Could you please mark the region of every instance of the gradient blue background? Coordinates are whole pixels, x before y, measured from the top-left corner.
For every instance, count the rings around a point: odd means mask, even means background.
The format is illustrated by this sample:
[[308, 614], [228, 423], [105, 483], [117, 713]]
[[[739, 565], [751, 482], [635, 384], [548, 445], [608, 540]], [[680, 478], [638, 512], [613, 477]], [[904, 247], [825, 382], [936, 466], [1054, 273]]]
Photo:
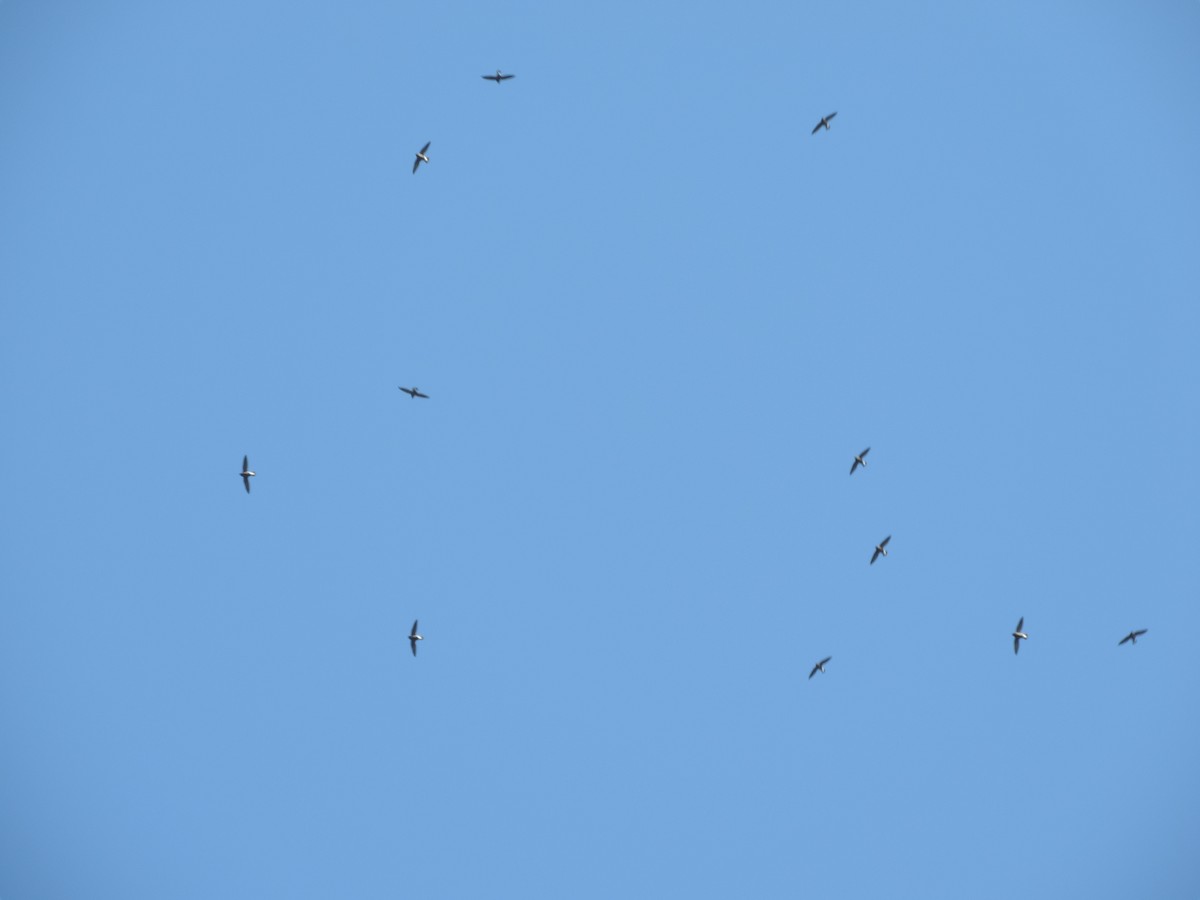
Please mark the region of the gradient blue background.
[[[0, 896], [6, 898], [963, 897], [1200, 897], [1197, 389], [1200, 384], [1200, 6], [1195, 3], [568, 3], [6, 2], [0, 8], [0, 523]], [[427, 638], [414, 661], [403, 637], [416, 616]], [[1009, 632], [1023, 614], [1031, 638], [1014, 659]], [[259, 473], [247, 497], [237, 476], [244, 452]], [[891, 532], [891, 557], [868, 567], [872, 545]], [[412, 153], [429, 139], [431, 164], [411, 176]], [[853, 454], [869, 444], [869, 469], [846, 477]], [[500, 87], [479, 77], [499, 67], [518, 76]], [[415, 382], [433, 399], [413, 402], [395, 389]], [[1151, 630], [1135, 648], [1116, 641], [1141, 626]], [[831, 653], [827, 674], [806, 680], [813, 661]], [[808, 134], [833, 109], [832, 131]]]

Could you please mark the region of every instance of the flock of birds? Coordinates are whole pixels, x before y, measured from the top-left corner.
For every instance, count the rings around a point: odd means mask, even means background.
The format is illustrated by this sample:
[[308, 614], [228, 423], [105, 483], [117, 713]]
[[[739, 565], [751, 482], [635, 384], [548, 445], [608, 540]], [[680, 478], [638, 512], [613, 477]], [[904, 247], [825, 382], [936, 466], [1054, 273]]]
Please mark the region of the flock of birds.
[[[1025, 617], [1021, 616], [1016, 622], [1016, 628], [1013, 632], [1013, 654], [1020, 653], [1022, 641], [1031, 640], [1025, 631]], [[893, 540], [890, 534], [875, 545], [875, 552], [871, 554], [871, 565], [875, 565], [875, 560], [888, 554], [888, 541]], [[860, 468], [866, 468], [866, 457], [872, 449], [867, 448], [855, 456], [850, 468], [851, 476]], [[1148, 629], [1142, 628], [1128, 633], [1117, 642], [1117, 648], [1126, 643], [1138, 643], [1138, 638], [1145, 634]], [[809, 680], [818, 672], [823, 673], [827, 663], [834, 656], [827, 656], [815, 665], [809, 673]], [[829, 128], [829, 120], [839, 114], [831, 113], [822, 119], [812, 131], [815, 135], [822, 126]], [[415, 633], [416, 623], [412, 623]]]
[[[1025, 617], [1021, 616], [1016, 622], [1016, 628], [1013, 632], [1013, 653], [1020, 653], [1022, 641], [1031, 640], [1025, 631]], [[871, 565], [875, 565], [875, 560], [888, 554], [888, 541], [893, 540], [890, 534], [875, 545], [875, 552], [871, 554]], [[855, 456], [850, 468], [851, 476], [860, 468], [866, 468], [866, 457], [872, 449], [867, 448]], [[1117, 642], [1117, 648], [1126, 643], [1138, 643], [1138, 638], [1145, 634], [1148, 629], [1142, 628], [1128, 633]], [[818, 672], [823, 673], [827, 663], [834, 656], [827, 656], [815, 665], [809, 673], [809, 680]], [[822, 119], [812, 133], [816, 134], [819, 127], [829, 127], [829, 120], [839, 114], [831, 113]], [[416, 631], [416, 623], [413, 623], [413, 630]]]
[[[1021, 640], [1027, 640], [1029, 636], [1024, 630], [1024, 618], [1022, 615], [1012, 635], [1014, 654], [1018, 654]], [[416, 154], [411, 171], [414, 175], [422, 163], [429, 164], [428, 152], [432, 142], [428, 140]], [[881, 557], [888, 557], [887, 547], [893, 536], [888, 535], [876, 545], [870, 559], [871, 566]], [[408, 638], [413, 656], [417, 656], [417, 643], [425, 638], [418, 632], [418, 620], [414, 620]], [[872, 448], [868, 447], [860, 453], [855, 455], [850, 470], [850, 475], [854, 475], [858, 469], [867, 467], [866, 457]], [[250, 478], [257, 474], [249, 468], [248, 454], [243, 459], [241, 476], [247, 493], [250, 494]], [[830, 124], [838, 111], [822, 116], [810, 134], [815, 135], [821, 130], [830, 130]], [[483, 75], [482, 78], [500, 84], [515, 77], [498, 69], [495, 74]], [[1136, 644], [1137, 638], [1147, 633], [1147, 628], [1132, 631], [1118, 642], [1118, 646], [1128, 643]], [[812, 679], [818, 672], [824, 674], [832, 656], [828, 656], [815, 663], [808, 677]], [[413, 398], [429, 399], [429, 395], [422, 392], [415, 386], [407, 387], [400, 386], [399, 390]]]
[[[1012, 635], [1014, 654], [1018, 654], [1021, 640], [1027, 640], [1029, 636], [1024, 630], [1024, 617], [1021, 616]], [[417, 656], [417, 642], [425, 639], [418, 631], [419, 620], [414, 620], [408, 638], [413, 656]], [[887, 546], [893, 536], [889, 535], [875, 546], [869, 565], [873, 565], [880, 556], [888, 557]], [[257, 474], [249, 468], [248, 455], [244, 455], [241, 476], [246, 492], [250, 494], [250, 478]], [[855, 456], [849, 474], [854, 475], [858, 468], [867, 466], [865, 458], [872, 448], [868, 447]], [[1118, 642], [1118, 647], [1127, 643], [1136, 644], [1137, 638], [1147, 633], [1148, 629], [1140, 629], [1132, 631]], [[824, 674], [826, 665], [831, 661], [832, 656], [828, 656], [814, 664], [809, 676], [810, 681], [818, 672]], [[408, 395], [412, 399], [420, 398], [429, 399], [428, 395], [422, 392], [416, 387], [407, 388], [400, 385], [399, 390]]]

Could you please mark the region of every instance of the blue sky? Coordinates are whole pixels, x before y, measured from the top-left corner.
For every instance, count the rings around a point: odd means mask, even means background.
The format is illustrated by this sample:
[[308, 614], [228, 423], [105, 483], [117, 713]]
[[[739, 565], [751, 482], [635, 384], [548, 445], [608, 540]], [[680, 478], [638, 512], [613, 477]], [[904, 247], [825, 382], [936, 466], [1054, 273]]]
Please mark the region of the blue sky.
[[[41, 3], [0, 4], [0, 486], [0, 898], [521, 897], [1194, 897], [1200, 894], [1196, 609], [1200, 239], [1200, 7], [1193, 3], [744, 4]], [[403, 635], [418, 616], [426, 639], [414, 661]], [[1009, 633], [1022, 615], [1031, 638], [1014, 658]], [[243, 453], [258, 473], [247, 497], [237, 476]], [[889, 533], [891, 556], [869, 567], [871, 547]], [[431, 164], [410, 175], [412, 154], [429, 140]], [[870, 444], [869, 468], [847, 477], [853, 454]], [[499, 67], [518, 76], [500, 87], [478, 77]], [[1136, 647], [1115, 645], [1132, 628], [1150, 629]], [[808, 132], [835, 109], [830, 132]]]

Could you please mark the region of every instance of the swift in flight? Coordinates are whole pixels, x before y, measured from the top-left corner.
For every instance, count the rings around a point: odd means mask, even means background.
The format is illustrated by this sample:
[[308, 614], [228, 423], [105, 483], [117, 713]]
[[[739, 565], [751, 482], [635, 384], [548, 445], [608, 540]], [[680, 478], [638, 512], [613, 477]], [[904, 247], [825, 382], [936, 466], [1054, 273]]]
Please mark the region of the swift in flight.
[[419, 166], [422, 162], [429, 163], [430, 161], [427, 155], [427, 152], [431, 144], [431, 141], [426, 143], [422, 149], [415, 154], [415, 159], [413, 165], [412, 171], [415, 175]]
[[414, 399], [419, 397], [421, 398], [428, 399], [429, 395], [420, 392], [418, 388], [415, 386], [411, 388], [399, 387], [401, 391], [407, 394]]
[[873, 565], [877, 558], [881, 555], [885, 557], [889, 555], [885, 548], [891, 539], [890, 534], [876, 546], [870, 562]]
[[502, 74], [499, 68], [494, 75], [484, 75], [480, 77], [488, 80], [492, 80], [499, 84], [503, 81], [513, 78], [514, 74]]
[[1028, 636], [1023, 630], [1023, 617], [1021, 617], [1015, 630], [1012, 635], [1013, 639], [1014, 654], [1018, 653], [1021, 640], [1027, 640]]
[[414, 657], [417, 655], [417, 642], [423, 640], [423, 636], [418, 633], [418, 620], [414, 620], [414, 622], [410, 634], [408, 638], [410, 642], [412, 653]]
[[818, 672], [825, 673], [825, 665], [830, 662], [832, 657], [830, 656], [816, 663], [810, 673], [809, 678], [810, 679]]
[[243, 480], [246, 492], [250, 494], [250, 478], [257, 474], [253, 471], [249, 470], [248, 461], [248, 455], [244, 456], [242, 471], [240, 476]]
[[1144, 635], [1147, 631], [1147, 629], [1142, 629], [1140, 630], [1132, 631], [1119, 642], [1119, 646], [1131, 641], [1135, 645], [1139, 636]]
[[815, 135], [822, 127], [828, 131], [830, 127], [829, 122], [837, 115], [836, 111], [823, 117], [813, 129], [811, 133]]
[[867, 465], [865, 458], [870, 451], [870, 447], [868, 447], [859, 454], [854, 457], [854, 461], [850, 473], [852, 476], [859, 466], [866, 467]]

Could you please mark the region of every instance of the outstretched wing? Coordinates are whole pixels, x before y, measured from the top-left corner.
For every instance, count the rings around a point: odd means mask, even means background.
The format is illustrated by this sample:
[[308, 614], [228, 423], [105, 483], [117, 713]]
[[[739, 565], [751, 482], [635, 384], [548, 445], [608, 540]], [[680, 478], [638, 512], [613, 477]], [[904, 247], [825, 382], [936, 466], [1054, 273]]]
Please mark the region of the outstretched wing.
[[814, 666], [810, 673], [809, 678], [810, 679], [819, 671], [820, 667], [819, 665], [814, 665]]
[[811, 134], [815, 135], [822, 127], [826, 121], [822, 120], [813, 128]]
[[417, 643], [416, 638], [410, 637], [410, 644], [413, 656], [415, 657], [417, 654]]
[[1017, 654], [1019, 651], [1020, 639], [1014, 636], [1014, 654]]
[[868, 447], [862, 451], [859, 455], [860, 458], [865, 458], [865, 456], [869, 453], [871, 448], [869, 447]]
[[246, 492], [249, 494], [250, 492], [250, 480], [248, 475], [242, 475]]
[[881, 548], [887, 546], [891, 539], [891, 535], [888, 535], [880, 544]]
[[1023, 617], [1021, 617], [1016, 628], [1016, 632], [1023, 632]]
[[412, 628], [410, 632], [410, 637], [415, 636], [418, 630], [418, 620], [414, 620]]
[[881, 550], [877, 547], [874, 552], [871, 559], [870, 564], [873, 565], [874, 563], [881, 554]]
[[508, 80], [516, 76], [513, 74], [507, 74], [499, 76], [498, 81]]
[[850, 474], [853, 475], [860, 463], [859, 459], [857, 457], [852, 464], [851, 471], [850, 469]]
[[493, 80], [498, 82], [500, 79], [498, 75], [483, 75], [482, 78], [486, 80]]
[[421, 161], [419, 155], [414, 161], [412, 171], [415, 175]]
[[1148, 629], [1143, 629], [1141, 630], [1137, 630], [1133, 632], [1133, 637], [1138, 637], [1147, 633]]
[[243, 462], [243, 472], [249, 471], [248, 466], [248, 455], [245, 455]]
[[826, 123], [833, 119], [838, 114], [834, 111], [823, 118]]
[[1130, 641], [1134, 638], [1134, 634], [1130, 633], [1120, 640], [1118, 646], [1122, 645]]
[[421, 149], [420, 153], [425, 154], [428, 150], [431, 144], [431, 141], [428, 141]]

